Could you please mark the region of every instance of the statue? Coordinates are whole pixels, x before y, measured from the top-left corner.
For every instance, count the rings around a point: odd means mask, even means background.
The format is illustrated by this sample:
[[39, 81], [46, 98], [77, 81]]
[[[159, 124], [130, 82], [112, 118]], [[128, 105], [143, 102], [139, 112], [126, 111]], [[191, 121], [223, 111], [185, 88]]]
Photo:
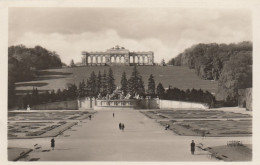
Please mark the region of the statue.
[[135, 93], [135, 94], [134, 98], [137, 99], [139, 99], [139, 94]]
[[131, 98], [131, 94], [129, 92], [125, 97], [125, 99], [130, 99]]
[[30, 111], [30, 107], [28, 103], [27, 107], [27, 111]]
[[124, 92], [120, 93], [120, 100], [121, 100], [125, 99], [124, 95], [123, 94], [123, 93]]
[[109, 94], [106, 95], [106, 100], [109, 100]]
[[102, 99], [102, 97], [100, 93], [99, 92], [97, 100], [98, 99]]

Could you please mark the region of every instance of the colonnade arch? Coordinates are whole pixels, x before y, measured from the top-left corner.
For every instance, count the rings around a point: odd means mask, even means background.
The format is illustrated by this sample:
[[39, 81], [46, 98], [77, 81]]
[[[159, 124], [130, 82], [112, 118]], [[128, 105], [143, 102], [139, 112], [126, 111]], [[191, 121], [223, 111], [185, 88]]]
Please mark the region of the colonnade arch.
[[140, 64], [144, 65], [149, 64], [149, 57], [150, 59], [149, 55], [133, 55], [129, 57], [130, 59], [130, 63], [133, 64]]
[[153, 65], [153, 54], [140, 54], [136, 53], [138, 54], [86, 54], [85, 58], [85, 63], [88, 65], [104, 65], [117, 64], [135, 65], [133, 64], [142, 65]]

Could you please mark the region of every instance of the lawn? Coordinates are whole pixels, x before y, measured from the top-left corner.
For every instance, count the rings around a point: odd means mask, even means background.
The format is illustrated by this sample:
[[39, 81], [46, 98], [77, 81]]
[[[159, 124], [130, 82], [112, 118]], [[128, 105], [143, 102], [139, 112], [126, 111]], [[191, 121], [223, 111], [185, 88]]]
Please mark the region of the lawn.
[[52, 111], [46, 112], [38, 111], [40, 112], [9, 112], [8, 115], [8, 120], [11, 121], [21, 121], [40, 120], [83, 120], [87, 118], [89, 114], [93, 114], [95, 112], [89, 112], [75, 111], [71, 111], [65, 112], [67, 111], [62, 111], [60, 112], [56, 111], [50, 112]]
[[252, 116], [245, 114], [230, 112], [219, 111], [215, 110], [207, 110], [209, 111], [201, 110], [154, 110], [152, 111], [141, 111], [149, 117], [153, 119], [161, 119], [165, 118], [170, 120], [173, 119], [224, 119], [222, 118], [226, 119], [245, 118], [252, 118]]
[[248, 136], [252, 136], [252, 120], [236, 120], [238, 121], [230, 120], [227, 121], [223, 120], [186, 120], [182, 121], [160, 121], [160, 122], [164, 127], [168, 124], [170, 125], [170, 129], [174, 131], [175, 133], [179, 135], [190, 136], [196, 136], [217, 137], [233, 137]]
[[252, 149], [246, 146], [246, 145], [243, 145], [235, 147], [222, 146], [210, 147], [206, 149], [208, 151], [215, 157], [221, 160], [228, 161], [251, 161], [252, 159]]
[[[158, 66], [138, 66], [137, 68], [143, 78], [146, 87], [147, 89], [148, 79], [151, 73], [155, 78], [156, 86], [160, 81], [166, 89], [170, 86], [175, 87], [182, 89], [193, 89], [191, 88], [207, 90], [213, 93], [217, 92], [216, 91], [217, 85], [217, 81], [204, 80], [200, 79], [194, 72], [195, 71], [187, 68], [188, 67], [178, 66], [164, 66], [166, 67]], [[33, 87], [37, 87], [39, 91], [40, 90], [64, 89], [68, 83], [75, 83], [77, 86], [84, 78], [85, 82], [90, 75], [93, 70], [97, 75], [100, 70], [102, 74], [105, 69], [108, 73], [109, 66], [94, 66], [92, 67], [83, 67], [71, 68], [53, 69], [41, 71], [41, 72], [35, 81], [26, 82], [18, 83], [16, 84], [16, 88], [20, 93], [24, 90], [25, 91], [32, 90]], [[114, 74], [116, 86], [120, 86], [120, 82], [122, 73], [126, 72], [128, 78], [130, 77], [134, 66], [111, 66]]]
[[[52, 111], [54, 112], [48, 111], [49, 112], [42, 111], [38, 111], [40, 112], [9, 112], [8, 115], [8, 139], [27, 138], [52, 137], [57, 135], [68, 129], [73, 126], [77, 123], [87, 119], [90, 114], [94, 114], [96, 112], [68, 111], [70, 112], [64, 111]], [[70, 120], [72, 121], [67, 121]]]
[[169, 125], [171, 130], [175, 132], [176, 134], [186, 136], [201, 136], [205, 133], [205, 136], [214, 137], [227, 137], [248, 136], [252, 136], [252, 116], [245, 114], [230, 112], [211, 110], [206, 111], [204, 110], [155, 110], [151, 111], [140, 111], [148, 117], [152, 119], [156, 119], [160, 124], [164, 126]]

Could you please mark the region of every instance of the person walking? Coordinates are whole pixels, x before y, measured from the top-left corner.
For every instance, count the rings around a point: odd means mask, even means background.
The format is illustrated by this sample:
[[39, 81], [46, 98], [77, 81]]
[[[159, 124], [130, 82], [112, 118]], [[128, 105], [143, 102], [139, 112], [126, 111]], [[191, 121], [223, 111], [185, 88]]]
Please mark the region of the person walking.
[[122, 127], [122, 124], [120, 122], [119, 124], [119, 128], [121, 131]]
[[124, 131], [125, 126], [126, 125], [122, 124], [122, 131]]
[[54, 151], [55, 144], [55, 141], [53, 137], [51, 140], [51, 147]]
[[195, 149], [195, 145], [194, 140], [192, 140], [191, 145], [191, 154], [194, 155]]
[[114, 112], [113, 114], [113, 119], [114, 117]]

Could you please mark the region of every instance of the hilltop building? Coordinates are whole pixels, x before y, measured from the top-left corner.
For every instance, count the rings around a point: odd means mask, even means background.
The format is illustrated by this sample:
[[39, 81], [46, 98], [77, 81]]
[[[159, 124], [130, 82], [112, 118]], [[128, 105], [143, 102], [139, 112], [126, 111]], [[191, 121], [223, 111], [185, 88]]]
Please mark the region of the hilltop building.
[[106, 52], [89, 52], [83, 51], [82, 54], [83, 55], [82, 60], [82, 65], [88, 66], [103, 65], [154, 65], [154, 55], [152, 51], [144, 52], [131, 52], [123, 47], [119, 47], [118, 45], [114, 47], [105, 51]]

